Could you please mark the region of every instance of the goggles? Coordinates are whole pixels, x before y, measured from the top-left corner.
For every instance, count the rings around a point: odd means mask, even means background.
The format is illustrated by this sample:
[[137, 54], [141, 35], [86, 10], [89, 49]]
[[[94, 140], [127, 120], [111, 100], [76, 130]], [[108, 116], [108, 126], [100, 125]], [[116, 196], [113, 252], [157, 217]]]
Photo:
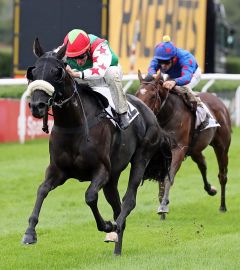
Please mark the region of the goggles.
[[85, 58], [88, 54], [87, 52], [83, 54], [75, 57], [73, 59], [77, 60], [80, 59], [81, 60]]
[[160, 60], [158, 61], [160, 65], [165, 64], [163, 65], [167, 65], [171, 64], [172, 60]]

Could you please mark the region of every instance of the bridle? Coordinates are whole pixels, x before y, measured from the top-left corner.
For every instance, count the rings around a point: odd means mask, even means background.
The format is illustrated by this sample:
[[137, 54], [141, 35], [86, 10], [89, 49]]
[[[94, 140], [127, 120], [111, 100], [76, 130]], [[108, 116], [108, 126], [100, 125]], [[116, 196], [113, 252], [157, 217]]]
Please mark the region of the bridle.
[[[153, 108], [152, 110], [156, 116], [158, 115], [165, 104], [166, 101], [168, 96], [168, 91], [166, 98], [165, 98], [162, 103], [162, 100], [160, 96], [160, 87], [163, 82], [161, 79], [157, 84], [155, 81], [146, 82], [148, 81], [142, 81], [141, 84], [144, 85], [151, 85], [154, 89], [154, 95], [155, 93]], [[159, 107], [158, 104], [161, 104]]]
[[77, 99], [78, 99], [83, 116], [84, 120], [85, 134], [88, 141], [89, 139], [89, 129], [87, 119], [83, 105], [82, 100], [78, 92], [76, 82], [70, 75], [68, 75], [73, 85], [73, 92], [70, 97], [67, 98], [59, 101], [55, 101], [56, 97], [57, 97], [57, 93], [56, 91], [54, 92], [52, 97], [49, 98], [47, 103], [45, 104], [46, 106], [45, 113], [43, 117], [43, 126], [42, 130], [47, 133], [49, 133], [48, 124], [48, 115], [54, 116], [53, 115], [49, 113], [50, 106], [51, 107], [56, 107], [61, 109], [64, 105], [71, 101], [74, 97], [75, 95]]

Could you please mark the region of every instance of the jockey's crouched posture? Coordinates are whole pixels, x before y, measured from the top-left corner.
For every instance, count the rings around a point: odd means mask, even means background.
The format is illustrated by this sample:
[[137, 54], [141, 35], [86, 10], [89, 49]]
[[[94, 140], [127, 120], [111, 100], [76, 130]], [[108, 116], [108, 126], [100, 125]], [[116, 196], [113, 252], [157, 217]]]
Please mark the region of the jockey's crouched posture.
[[189, 52], [180, 48], [175, 47], [171, 41], [169, 36], [163, 36], [163, 42], [160, 43], [155, 47], [154, 56], [152, 60], [148, 69], [148, 74], [144, 80], [151, 80], [157, 76], [157, 71], [159, 70], [163, 73], [169, 76], [168, 80], [164, 81], [163, 85], [165, 88], [170, 90], [175, 87], [187, 92], [189, 94], [190, 100], [197, 103], [197, 113], [200, 119], [201, 123], [200, 130], [205, 129], [208, 125], [208, 121], [210, 117], [209, 112], [205, 105], [202, 102], [198, 96], [197, 98], [192, 90], [199, 82], [201, 78], [201, 71], [194, 56]]
[[79, 78], [88, 82], [90, 86], [96, 86], [105, 82], [106, 82], [109, 87], [116, 111], [119, 116], [119, 124], [120, 128], [125, 129], [129, 126], [129, 121], [127, 113], [128, 107], [127, 101], [122, 86], [122, 74], [121, 67], [118, 63], [118, 58], [109, 46], [108, 41], [91, 34], [88, 34], [82, 30], [78, 29], [72, 29], [66, 36], [64, 40], [64, 44], [67, 44], [66, 55], [67, 66], [66, 69], [71, 76], [75, 78]]

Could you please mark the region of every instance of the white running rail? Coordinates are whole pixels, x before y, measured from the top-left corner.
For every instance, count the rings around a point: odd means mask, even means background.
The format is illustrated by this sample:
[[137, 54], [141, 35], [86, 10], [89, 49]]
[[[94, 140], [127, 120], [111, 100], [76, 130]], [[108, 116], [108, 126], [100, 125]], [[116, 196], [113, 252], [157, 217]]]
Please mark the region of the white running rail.
[[[18, 127], [19, 141], [23, 144], [25, 140], [26, 126], [26, 117], [25, 113], [26, 107], [26, 92], [24, 92], [21, 98], [20, 104], [20, 108], [18, 120]], [[215, 74], [217, 73], [212, 74], [208, 73], [210, 74], [202, 74], [201, 80], [207, 80], [208, 82], [203, 86], [202, 91], [203, 92], [207, 92], [210, 86], [217, 80], [239, 80], [240, 82], [240, 74]], [[236, 91], [235, 98], [235, 105], [234, 103], [235, 109], [235, 122], [236, 126], [240, 126], [240, 84]], [[27, 79], [25, 78], [19, 78], [17, 79], [0, 79], [0, 86], [3, 85], [26, 85], [26, 89], [27, 87]], [[129, 74], [123, 76], [123, 81], [128, 81], [124, 88], [124, 91], [127, 92], [127, 91], [131, 85], [134, 80], [138, 80], [138, 75], [136, 74]]]

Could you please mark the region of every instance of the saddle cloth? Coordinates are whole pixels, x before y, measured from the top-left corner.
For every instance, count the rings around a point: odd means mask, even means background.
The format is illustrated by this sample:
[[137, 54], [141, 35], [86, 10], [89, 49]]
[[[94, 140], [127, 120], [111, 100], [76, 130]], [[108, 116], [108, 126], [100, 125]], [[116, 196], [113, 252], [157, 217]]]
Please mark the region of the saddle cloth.
[[[205, 121], [207, 117], [209, 116], [208, 123], [209, 124], [202, 129], [203, 130], [210, 128], [215, 127], [221, 126], [220, 125], [214, 117], [206, 105], [202, 102], [200, 103], [202, 104], [197, 106], [196, 114], [195, 129], [197, 129], [201, 124], [201, 123]], [[207, 115], [208, 113], [208, 116]]]
[[[115, 106], [112, 99], [112, 98], [109, 87], [101, 86], [99, 87], [95, 86], [91, 88], [96, 92], [104, 96], [108, 101], [109, 106], [106, 108], [105, 109], [109, 115], [106, 117], [109, 118], [114, 125], [119, 127], [118, 123], [114, 120], [111, 118], [114, 118], [113, 113], [114, 110], [115, 112]], [[136, 107], [132, 105], [128, 100], [128, 111], [129, 123], [131, 124], [135, 118], [136, 118], [139, 113]]]

